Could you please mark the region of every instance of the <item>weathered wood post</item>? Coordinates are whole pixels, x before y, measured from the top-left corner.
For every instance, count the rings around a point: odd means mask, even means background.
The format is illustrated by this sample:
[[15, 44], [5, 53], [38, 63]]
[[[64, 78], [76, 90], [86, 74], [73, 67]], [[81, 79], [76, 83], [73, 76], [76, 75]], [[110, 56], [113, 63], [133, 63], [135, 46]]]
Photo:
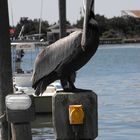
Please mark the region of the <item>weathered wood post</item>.
[[60, 34], [60, 38], [62, 38], [66, 36], [66, 0], [59, 0], [59, 20]]
[[0, 110], [1, 128], [1, 140], [9, 140], [10, 134], [9, 132], [8, 134], [9, 129], [8, 128], [9, 125], [5, 118], [5, 96], [10, 93], [13, 93], [12, 77], [11, 62], [11, 50], [10, 45], [9, 30], [9, 26], [8, 9], [8, 5], [7, 0], [0, 0]]
[[98, 111], [97, 107], [98, 103], [97, 100], [97, 96], [94, 92], [89, 90], [85, 91], [80, 90], [82, 91], [80, 92], [61, 92], [53, 96], [52, 105], [53, 121], [56, 139], [59, 140], [78, 140], [76, 139], [83, 140], [94, 140], [98, 135]]

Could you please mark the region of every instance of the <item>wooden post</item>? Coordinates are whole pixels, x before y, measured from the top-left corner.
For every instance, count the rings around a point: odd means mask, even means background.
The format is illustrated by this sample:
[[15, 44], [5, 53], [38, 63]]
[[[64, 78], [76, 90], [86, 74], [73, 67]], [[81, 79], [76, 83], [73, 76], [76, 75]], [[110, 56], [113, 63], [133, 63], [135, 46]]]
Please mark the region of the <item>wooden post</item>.
[[59, 20], [60, 34], [60, 38], [62, 38], [66, 36], [66, 0], [59, 0]]
[[6, 115], [8, 122], [12, 123], [11, 124], [12, 132], [12, 140], [32, 140], [31, 126], [30, 122], [34, 120], [35, 120], [35, 111], [34, 98], [33, 96], [29, 96], [26, 94], [13, 94], [11, 95], [7, 95], [6, 98]]
[[13, 136], [12, 134], [12, 140], [32, 140], [31, 130], [31, 126], [30, 123], [24, 123], [22, 124], [18, 123], [16, 124], [17, 123], [11, 125], [12, 127], [12, 132]]
[[[98, 135], [98, 107], [97, 109], [98, 103], [97, 96], [93, 91], [87, 90], [81, 90], [81, 92], [60, 92], [60, 93], [53, 96], [52, 101], [52, 109], [53, 123], [55, 132], [56, 140], [72, 140], [76, 139], [83, 140], [94, 140]], [[70, 106], [77, 106], [75, 105], [81, 106], [83, 111], [82, 114], [79, 108], [76, 112], [76, 109], [72, 109], [74, 110], [70, 112]], [[84, 116], [82, 123], [80, 120], [81, 116]]]
[[[13, 93], [12, 77], [11, 62], [11, 50], [10, 45], [9, 30], [9, 26], [8, 9], [8, 4], [7, 0], [0, 0], [0, 116], [6, 116], [5, 115], [5, 96], [10, 93]], [[9, 139], [8, 130], [8, 122], [2, 117], [1, 120], [1, 130], [2, 128], [1, 135], [1, 140], [7, 140]]]

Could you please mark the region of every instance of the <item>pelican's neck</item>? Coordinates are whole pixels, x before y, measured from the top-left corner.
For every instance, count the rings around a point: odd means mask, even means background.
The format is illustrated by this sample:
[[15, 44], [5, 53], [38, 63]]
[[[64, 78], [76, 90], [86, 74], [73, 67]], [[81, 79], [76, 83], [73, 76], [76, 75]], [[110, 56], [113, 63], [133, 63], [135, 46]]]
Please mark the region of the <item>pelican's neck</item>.
[[82, 47], [85, 47], [87, 41], [87, 37], [85, 36], [87, 36], [87, 32], [88, 28], [86, 20], [88, 19], [86, 18], [84, 18], [83, 30], [81, 43]]

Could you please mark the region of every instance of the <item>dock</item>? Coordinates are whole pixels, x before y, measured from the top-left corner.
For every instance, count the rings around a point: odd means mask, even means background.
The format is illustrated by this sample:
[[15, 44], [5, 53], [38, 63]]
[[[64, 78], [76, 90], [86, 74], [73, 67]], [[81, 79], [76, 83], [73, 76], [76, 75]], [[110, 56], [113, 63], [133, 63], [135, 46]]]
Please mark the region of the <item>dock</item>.
[[129, 43], [140, 43], [140, 38], [123, 38], [125, 39], [121, 38], [100, 38], [100, 44], [116, 44]]
[[121, 44], [123, 41], [121, 38], [100, 38], [100, 44]]

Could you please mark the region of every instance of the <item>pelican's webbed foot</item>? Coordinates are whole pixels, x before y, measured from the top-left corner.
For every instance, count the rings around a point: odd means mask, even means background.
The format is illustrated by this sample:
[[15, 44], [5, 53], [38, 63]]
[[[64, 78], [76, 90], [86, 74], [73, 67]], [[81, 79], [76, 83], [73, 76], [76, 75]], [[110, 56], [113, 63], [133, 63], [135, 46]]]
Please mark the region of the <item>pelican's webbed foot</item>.
[[76, 88], [73, 83], [68, 83], [70, 82], [66, 81], [61, 80], [61, 84], [64, 91], [67, 92], [71, 92], [76, 90]]
[[61, 80], [61, 84], [63, 88], [64, 92], [78, 92], [76, 93], [81, 92], [91, 92], [91, 90], [82, 89], [76, 88], [73, 82], [69, 82], [64, 80]]

